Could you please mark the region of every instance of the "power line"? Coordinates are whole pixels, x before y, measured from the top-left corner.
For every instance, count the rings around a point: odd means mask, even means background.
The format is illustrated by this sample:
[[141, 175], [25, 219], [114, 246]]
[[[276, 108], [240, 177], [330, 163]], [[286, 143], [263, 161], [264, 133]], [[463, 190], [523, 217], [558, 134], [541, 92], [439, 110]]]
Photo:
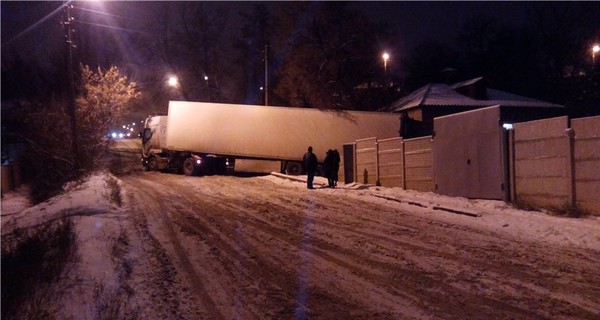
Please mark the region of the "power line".
[[80, 20], [76, 20], [77, 23], [85, 24], [100, 27], [124, 31], [138, 33], [146, 35], [150, 35], [151, 34], [138, 30], [130, 29], [117, 27], [108, 25], [102, 24], [86, 21]]
[[79, 10], [81, 11], [85, 11], [97, 14], [104, 15], [121, 19], [133, 21], [138, 21], [137, 19], [133, 19], [128, 17], [117, 15], [106, 12], [86, 8], [77, 6], [74, 6], [74, 8]]
[[5, 46], [10, 44], [27, 33], [31, 32], [33, 30], [49, 19], [51, 18], [62, 10], [63, 10], [63, 6], [62, 5], [56, 9], [38, 21], [37, 21], [27, 28], [12, 38], [2, 44], [2, 46]]

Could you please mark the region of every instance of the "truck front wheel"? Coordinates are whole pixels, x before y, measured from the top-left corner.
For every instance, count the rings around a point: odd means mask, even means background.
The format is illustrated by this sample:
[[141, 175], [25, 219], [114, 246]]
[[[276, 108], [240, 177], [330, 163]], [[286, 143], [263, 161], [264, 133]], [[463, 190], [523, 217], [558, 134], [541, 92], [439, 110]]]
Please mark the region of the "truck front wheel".
[[198, 175], [199, 169], [195, 164], [196, 160], [190, 157], [190, 158], [185, 159], [183, 163], [183, 171], [184, 175], [189, 176], [193, 176]]
[[296, 162], [290, 161], [291, 162], [287, 162], [285, 166], [285, 173], [289, 175], [298, 175], [302, 174], [303, 170], [303, 167], [301, 163], [300, 162]]
[[144, 160], [144, 167], [145, 171], [157, 171], [158, 169], [158, 163], [157, 159], [153, 156], [150, 156], [150, 157]]

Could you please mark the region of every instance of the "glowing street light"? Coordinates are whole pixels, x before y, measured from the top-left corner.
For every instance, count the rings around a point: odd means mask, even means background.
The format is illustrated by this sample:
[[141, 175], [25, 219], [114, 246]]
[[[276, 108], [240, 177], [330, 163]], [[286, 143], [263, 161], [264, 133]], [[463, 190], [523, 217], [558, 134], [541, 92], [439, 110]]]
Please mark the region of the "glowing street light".
[[387, 61], [389, 60], [390, 56], [387, 52], [384, 52], [382, 56], [382, 57], [384, 61], [384, 70], [387, 74]]
[[384, 73], [386, 84], [386, 86], [388, 81], [387, 68], [387, 64], [390, 57], [390, 55], [386, 52], [384, 52], [382, 56], [384, 63]]
[[172, 87], [178, 87], [179, 83], [178, 78], [175, 76], [170, 76], [167, 81], [167, 84]]
[[593, 44], [592, 50], [592, 54], [593, 64], [595, 64], [595, 57], [598, 52], [600, 52], [600, 46], [599, 44], [595, 44], [594, 46]]

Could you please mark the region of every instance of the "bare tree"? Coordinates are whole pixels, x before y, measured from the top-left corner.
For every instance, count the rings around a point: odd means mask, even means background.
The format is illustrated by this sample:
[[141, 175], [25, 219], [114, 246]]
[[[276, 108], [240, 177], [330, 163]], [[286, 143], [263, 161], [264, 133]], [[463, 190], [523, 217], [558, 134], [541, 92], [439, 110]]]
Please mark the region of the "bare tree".
[[77, 100], [77, 111], [78, 138], [77, 142], [81, 163], [76, 166], [75, 157], [70, 148], [73, 137], [71, 135], [68, 116], [63, 112], [64, 107], [61, 103], [55, 102], [31, 105], [28, 109], [24, 110], [22, 136], [28, 144], [28, 149], [23, 158], [24, 171], [30, 180], [32, 196], [35, 201], [42, 201], [54, 195], [61, 190], [63, 184], [80, 178], [100, 167], [100, 160], [109, 144], [107, 137], [108, 129], [119, 122], [131, 101], [141, 95], [135, 87], [135, 83], [129, 82], [126, 77], [120, 75], [117, 66], [104, 71], [100, 69], [93, 70], [86, 66], [81, 66], [82, 82], [81, 95]]
[[298, 7], [304, 12], [288, 12], [290, 19], [282, 19], [285, 24], [281, 29], [287, 31], [288, 42], [281, 41], [283, 47], [284, 63], [279, 73], [279, 81], [276, 88], [276, 93], [283, 98], [286, 105], [335, 109], [351, 109], [356, 107], [353, 102], [353, 91], [356, 86], [368, 79], [378, 55], [376, 51], [378, 47], [375, 41], [378, 37], [377, 31], [371, 23], [361, 14], [348, 8], [346, 3], [305, 3]]

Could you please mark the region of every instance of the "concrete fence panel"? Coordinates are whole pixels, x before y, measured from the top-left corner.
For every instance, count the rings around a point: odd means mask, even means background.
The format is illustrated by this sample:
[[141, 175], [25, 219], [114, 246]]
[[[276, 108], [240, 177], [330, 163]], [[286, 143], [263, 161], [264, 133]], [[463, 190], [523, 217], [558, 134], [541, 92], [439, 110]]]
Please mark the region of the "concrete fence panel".
[[403, 139], [399, 137], [397, 138], [384, 139], [378, 141], [379, 167], [379, 177], [381, 185], [387, 187], [399, 187], [404, 188], [404, 156]]
[[355, 154], [356, 158], [355, 163], [356, 170], [355, 179], [356, 182], [366, 184], [376, 184], [378, 179], [377, 166], [377, 138], [367, 138], [367, 139], [356, 140], [356, 150]]
[[575, 189], [574, 193], [577, 206], [595, 215], [600, 215], [600, 116], [586, 118], [574, 119], [570, 122], [574, 133], [573, 150], [574, 161]]
[[572, 195], [570, 188], [572, 179], [570, 167], [570, 146], [568, 130], [568, 117], [561, 117], [515, 124], [513, 145], [514, 151], [514, 195], [517, 200], [536, 206], [560, 206], [570, 203]]
[[404, 153], [405, 175], [405, 189], [408, 189], [420, 191], [434, 191], [433, 153], [433, 143], [432, 136], [427, 136], [418, 138], [404, 140]]

